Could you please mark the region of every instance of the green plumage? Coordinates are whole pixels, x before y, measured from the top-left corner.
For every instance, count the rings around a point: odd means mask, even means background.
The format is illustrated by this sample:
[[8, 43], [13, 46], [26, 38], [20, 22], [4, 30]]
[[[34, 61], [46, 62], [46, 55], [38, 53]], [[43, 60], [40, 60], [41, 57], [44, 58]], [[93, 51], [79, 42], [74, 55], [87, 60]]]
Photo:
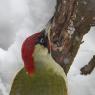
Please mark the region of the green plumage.
[[67, 85], [66, 78], [65, 74], [63, 70], [52, 58], [50, 54], [48, 54], [48, 50], [42, 46], [40, 45], [36, 45], [35, 50], [33, 55], [35, 62], [36, 69], [35, 73], [31, 76], [28, 75], [24, 69], [23, 69], [19, 72], [14, 80], [11, 91], [10, 90], [10, 95], [67, 95]]

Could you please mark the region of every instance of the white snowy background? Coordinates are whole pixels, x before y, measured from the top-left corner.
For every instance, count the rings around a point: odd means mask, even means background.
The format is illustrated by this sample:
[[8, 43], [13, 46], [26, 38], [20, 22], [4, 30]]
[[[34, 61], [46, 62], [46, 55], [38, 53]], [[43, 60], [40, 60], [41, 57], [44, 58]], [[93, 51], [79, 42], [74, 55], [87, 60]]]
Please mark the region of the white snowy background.
[[[56, 0], [0, 0], [0, 95], [9, 95], [10, 87], [11, 89], [12, 82], [17, 72], [23, 67], [20, 51], [22, 42], [24, 41], [24, 39], [30, 35], [43, 29], [43, 28], [52, 16], [55, 10]], [[89, 61], [95, 53], [95, 43], [94, 45], [95, 37], [95, 27], [92, 27], [89, 33], [86, 35], [85, 36], [83, 40], [85, 41], [81, 46], [72, 66], [68, 75], [69, 92], [70, 94], [68, 95], [95, 95], [95, 69], [90, 75], [86, 76], [80, 75], [80, 68], [89, 62]]]

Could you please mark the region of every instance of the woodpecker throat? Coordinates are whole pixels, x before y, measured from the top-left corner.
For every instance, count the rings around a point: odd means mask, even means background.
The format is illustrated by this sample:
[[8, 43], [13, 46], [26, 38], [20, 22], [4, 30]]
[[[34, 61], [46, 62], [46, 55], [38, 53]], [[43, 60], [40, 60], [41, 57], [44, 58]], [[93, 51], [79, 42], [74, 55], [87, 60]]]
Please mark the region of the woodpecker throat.
[[47, 35], [45, 30], [43, 30], [41, 35], [38, 39], [37, 43], [35, 44], [39, 44], [42, 45], [48, 49], [48, 53], [50, 53], [50, 47], [48, 37], [48, 33]]

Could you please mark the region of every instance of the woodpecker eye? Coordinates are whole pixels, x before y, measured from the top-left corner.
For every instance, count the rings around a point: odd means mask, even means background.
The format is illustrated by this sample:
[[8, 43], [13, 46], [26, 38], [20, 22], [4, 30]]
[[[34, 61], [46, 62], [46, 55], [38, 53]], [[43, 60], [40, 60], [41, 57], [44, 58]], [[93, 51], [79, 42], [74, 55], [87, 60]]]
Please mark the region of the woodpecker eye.
[[45, 31], [43, 31], [41, 35], [37, 40], [36, 44], [40, 44], [44, 46], [44, 47], [48, 47], [48, 38], [45, 34]]
[[45, 42], [43, 38], [41, 38], [39, 42], [41, 43], [39, 44], [44, 44]]
[[48, 46], [48, 41], [47, 37], [45, 37], [42, 36], [38, 39], [37, 43], [38, 43], [46, 47]]

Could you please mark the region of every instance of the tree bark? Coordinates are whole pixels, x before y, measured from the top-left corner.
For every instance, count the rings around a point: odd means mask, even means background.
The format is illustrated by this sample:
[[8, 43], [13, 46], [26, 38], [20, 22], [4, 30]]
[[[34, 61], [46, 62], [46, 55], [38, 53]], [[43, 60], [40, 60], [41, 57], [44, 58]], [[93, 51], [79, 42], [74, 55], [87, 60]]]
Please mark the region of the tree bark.
[[81, 74], [86, 75], [90, 74], [93, 70], [95, 67], [95, 55], [94, 55], [90, 62], [88, 64], [81, 68]]
[[75, 57], [82, 42], [82, 39], [85, 34], [90, 30], [91, 25], [94, 25], [95, 10], [95, 0], [57, 0], [57, 4], [55, 13], [52, 19], [51, 18], [50, 29], [50, 37], [51, 47], [52, 55], [56, 62], [60, 64], [63, 68], [66, 74], [67, 74], [72, 64]]

